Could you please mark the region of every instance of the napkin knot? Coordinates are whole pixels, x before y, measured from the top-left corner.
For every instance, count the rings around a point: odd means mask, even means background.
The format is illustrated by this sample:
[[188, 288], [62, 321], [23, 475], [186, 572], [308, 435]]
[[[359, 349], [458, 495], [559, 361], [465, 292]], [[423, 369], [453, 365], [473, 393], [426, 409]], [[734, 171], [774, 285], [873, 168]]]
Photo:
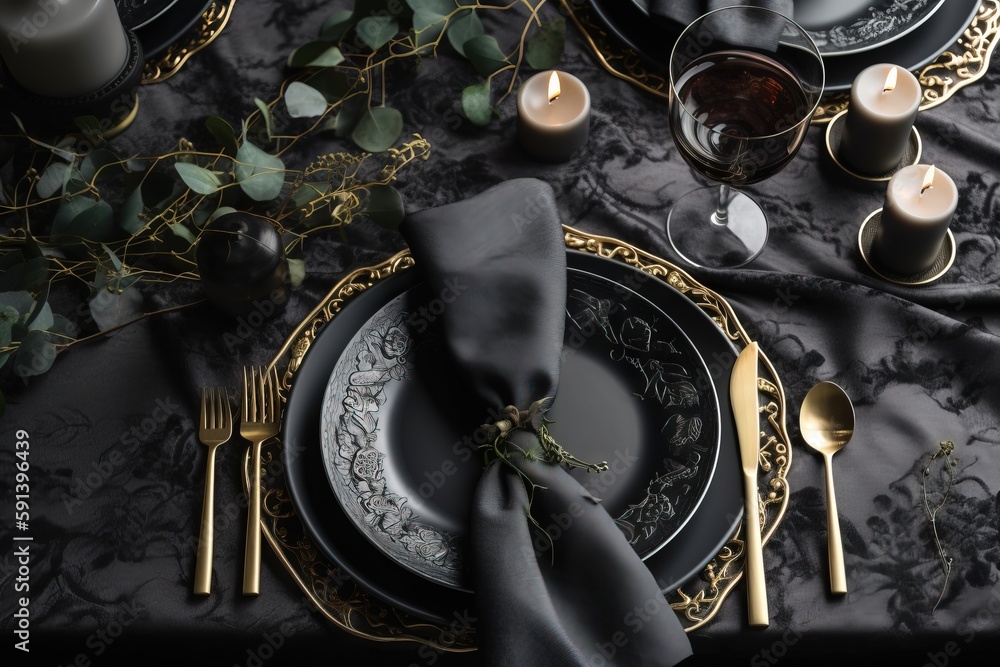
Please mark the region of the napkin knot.
[[[546, 397], [536, 401], [526, 410], [521, 410], [510, 404], [500, 411], [500, 419], [492, 423], [483, 424], [482, 427], [487, 434], [487, 443], [479, 447], [485, 451], [487, 465], [496, 460], [507, 460], [507, 446], [515, 447], [526, 458], [540, 458], [551, 463], [561, 463], [595, 472], [607, 470], [608, 466], [606, 460], [595, 464], [585, 462], [572, 455], [555, 440], [548, 431], [546, 424], [551, 420], [546, 419], [545, 414], [551, 403], [553, 397]], [[540, 456], [531, 451], [524, 451], [508, 439], [510, 434], [517, 430], [525, 430], [535, 434], [543, 451]]]

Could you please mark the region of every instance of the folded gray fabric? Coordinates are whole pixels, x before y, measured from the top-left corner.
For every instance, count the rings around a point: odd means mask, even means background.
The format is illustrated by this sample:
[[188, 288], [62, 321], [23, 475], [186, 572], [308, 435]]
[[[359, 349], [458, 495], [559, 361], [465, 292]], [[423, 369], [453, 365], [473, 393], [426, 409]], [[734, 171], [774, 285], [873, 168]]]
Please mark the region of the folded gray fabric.
[[[688, 638], [653, 577], [604, 508], [562, 465], [542, 460], [547, 449], [542, 419], [545, 405], [558, 391], [566, 302], [566, 251], [552, 187], [536, 179], [510, 180], [469, 199], [409, 215], [400, 228], [431, 294], [456, 281], [468, 287], [441, 315], [445, 345], [454, 363], [455, 391], [476, 396], [496, 438], [499, 454], [488, 458], [471, 502], [472, 579], [477, 607], [477, 642], [484, 665], [510, 667], [588, 667], [596, 664], [635, 667], [668, 667], [692, 655]], [[544, 549], [537, 549], [534, 517], [546, 521], [551, 517], [565, 517], [558, 537]]]

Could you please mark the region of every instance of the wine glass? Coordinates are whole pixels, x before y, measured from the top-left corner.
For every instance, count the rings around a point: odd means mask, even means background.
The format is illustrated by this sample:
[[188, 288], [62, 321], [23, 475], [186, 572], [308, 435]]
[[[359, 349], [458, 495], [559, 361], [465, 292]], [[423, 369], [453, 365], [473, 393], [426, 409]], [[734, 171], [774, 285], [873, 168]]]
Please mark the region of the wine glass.
[[753, 199], [734, 188], [760, 182], [782, 169], [797, 154], [824, 91], [825, 73], [821, 55], [808, 33], [788, 17], [765, 8], [742, 5], [721, 8], [701, 16], [685, 28], [672, 49], [669, 65], [669, 122], [674, 141], [686, 162], [701, 175], [720, 184], [685, 194], [675, 202], [668, 217], [667, 232], [672, 248], [688, 263], [697, 267], [724, 268], [742, 266], [758, 256], [767, 242], [768, 225], [765, 213]]

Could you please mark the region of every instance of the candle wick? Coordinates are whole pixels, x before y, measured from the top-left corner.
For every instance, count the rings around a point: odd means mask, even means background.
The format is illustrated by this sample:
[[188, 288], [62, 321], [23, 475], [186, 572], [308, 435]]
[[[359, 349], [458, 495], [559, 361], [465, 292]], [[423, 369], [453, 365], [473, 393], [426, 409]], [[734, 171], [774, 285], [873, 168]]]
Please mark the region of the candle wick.
[[925, 191], [934, 186], [931, 184], [929, 184], [922, 187], [920, 192], [920, 196], [924, 196], [923, 195]]
[[552, 104], [557, 100], [559, 99], [560, 95], [557, 95], [549, 99], [548, 103], [551, 105]]

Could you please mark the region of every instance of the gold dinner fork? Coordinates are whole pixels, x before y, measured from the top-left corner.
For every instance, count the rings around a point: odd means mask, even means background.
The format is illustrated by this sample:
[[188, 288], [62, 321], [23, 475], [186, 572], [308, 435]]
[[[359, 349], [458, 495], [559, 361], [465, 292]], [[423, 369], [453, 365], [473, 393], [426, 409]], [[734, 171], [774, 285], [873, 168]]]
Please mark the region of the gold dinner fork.
[[262, 443], [279, 433], [281, 405], [278, 390], [278, 379], [276, 367], [269, 371], [263, 367], [244, 368], [244, 386], [242, 408], [241, 436], [253, 444], [250, 459], [253, 473], [248, 504], [248, 515], [244, 569], [243, 594], [248, 595], [259, 595], [261, 545], [260, 513], [261, 509], [261, 470], [260, 463]]
[[214, 523], [214, 496], [215, 456], [217, 448], [231, 438], [233, 428], [231, 411], [228, 393], [225, 388], [208, 388], [201, 391], [201, 414], [199, 426], [199, 440], [208, 447], [202, 516], [194, 582], [194, 593], [198, 595], [210, 595], [213, 559]]

